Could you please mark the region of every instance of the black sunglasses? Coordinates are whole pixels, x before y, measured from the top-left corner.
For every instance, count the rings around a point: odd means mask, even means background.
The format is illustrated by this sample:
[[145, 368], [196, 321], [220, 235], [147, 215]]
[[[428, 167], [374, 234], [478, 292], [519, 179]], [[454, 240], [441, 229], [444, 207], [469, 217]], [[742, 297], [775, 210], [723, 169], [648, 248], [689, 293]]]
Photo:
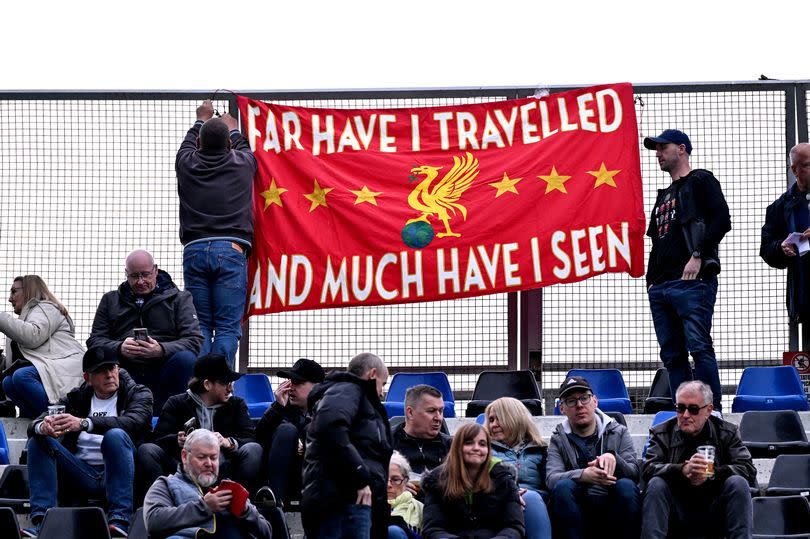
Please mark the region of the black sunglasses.
[[699, 406], [695, 404], [687, 405], [680, 403], [676, 404], [676, 413], [681, 414], [688, 410], [691, 415], [696, 415], [703, 409], [710, 405], [708, 404], [703, 406]]

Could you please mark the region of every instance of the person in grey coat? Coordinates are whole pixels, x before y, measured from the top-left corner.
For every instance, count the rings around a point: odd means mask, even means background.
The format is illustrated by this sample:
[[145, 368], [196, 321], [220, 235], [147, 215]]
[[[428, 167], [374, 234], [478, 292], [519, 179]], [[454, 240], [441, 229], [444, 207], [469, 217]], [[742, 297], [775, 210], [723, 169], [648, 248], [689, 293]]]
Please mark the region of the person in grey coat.
[[550, 441], [546, 471], [546, 483], [551, 492], [550, 510], [554, 537], [566, 538], [595, 537], [610, 529], [613, 537], [637, 537], [640, 516], [639, 469], [631, 436], [628, 430], [598, 409], [598, 401], [585, 377], [566, 377], [560, 388], [560, 411], [567, 417], [557, 427]]
[[144, 522], [149, 535], [173, 539], [197, 537], [199, 532], [216, 533], [218, 537], [248, 537], [256, 539], [271, 539], [272, 533], [270, 525], [249, 500], [245, 491], [242, 497], [233, 490], [221, 488], [211, 488], [217, 481], [218, 477], [220, 445], [214, 433], [205, 429], [198, 429], [187, 435], [182, 453], [182, 469], [172, 475], [159, 477], [148, 491], [144, 503]]

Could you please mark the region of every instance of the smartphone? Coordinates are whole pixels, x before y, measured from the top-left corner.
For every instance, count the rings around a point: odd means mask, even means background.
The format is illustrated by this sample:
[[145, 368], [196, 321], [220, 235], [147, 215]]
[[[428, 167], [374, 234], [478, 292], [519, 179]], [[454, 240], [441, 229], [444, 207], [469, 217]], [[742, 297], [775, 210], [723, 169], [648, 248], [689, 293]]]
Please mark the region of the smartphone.
[[186, 434], [190, 434], [193, 430], [194, 431], [197, 426], [197, 421], [196, 417], [193, 417], [184, 423], [184, 429], [186, 433]]
[[147, 341], [148, 339], [148, 332], [146, 328], [134, 328], [133, 331], [134, 335], [134, 339], [138, 341]]

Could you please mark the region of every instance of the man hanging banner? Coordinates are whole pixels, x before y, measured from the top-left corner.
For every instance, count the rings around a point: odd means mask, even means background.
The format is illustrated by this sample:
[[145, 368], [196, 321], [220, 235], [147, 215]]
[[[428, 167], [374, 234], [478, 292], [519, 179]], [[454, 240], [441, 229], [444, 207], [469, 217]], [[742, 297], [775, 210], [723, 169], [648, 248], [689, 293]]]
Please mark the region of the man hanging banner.
[[626, 272], [635, 277], [642, 276], [644, 219], [637, 130], [631, 84], [615, 84], [587, 88], [543, 97], [456, 106], [397, 109], [317, 109], [270, 104], [238, 96], [243, 129], [260, 165], [254, 186], [255, 241], [249, 264], [248, 315], [305, 309], [440, 300], [519, 290], [582, 280], [605, 272]]

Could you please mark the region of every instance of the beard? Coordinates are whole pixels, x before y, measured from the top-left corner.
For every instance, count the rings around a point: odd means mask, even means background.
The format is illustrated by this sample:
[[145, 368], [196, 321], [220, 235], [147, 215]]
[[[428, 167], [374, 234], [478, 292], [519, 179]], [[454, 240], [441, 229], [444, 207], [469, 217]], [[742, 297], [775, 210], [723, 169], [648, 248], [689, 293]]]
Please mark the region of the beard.
[[217, 473], [211, 472], [202, 472], [198, 473], [189, 473], [189, 475], [192, 479], [195, 482], [201, 487], [206, 488], [211, 486], [216, 482], [218, 477]]

